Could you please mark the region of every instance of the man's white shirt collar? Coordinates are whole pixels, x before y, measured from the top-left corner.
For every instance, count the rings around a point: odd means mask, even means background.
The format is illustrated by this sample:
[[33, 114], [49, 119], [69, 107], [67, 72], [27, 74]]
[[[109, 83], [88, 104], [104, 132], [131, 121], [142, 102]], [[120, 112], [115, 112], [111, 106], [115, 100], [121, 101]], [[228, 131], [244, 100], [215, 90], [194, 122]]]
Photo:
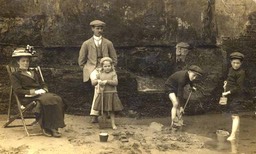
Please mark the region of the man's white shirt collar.
[[100, 41], [102, 38], [102, 36], [96, 37], [98, 36], [93, 35], [94, 40]]
[[98, 36], [93, 35], [94, 41], [97, 47], [98, 46], [101, 44], [102, 40], [102, 36], [96, 37]]

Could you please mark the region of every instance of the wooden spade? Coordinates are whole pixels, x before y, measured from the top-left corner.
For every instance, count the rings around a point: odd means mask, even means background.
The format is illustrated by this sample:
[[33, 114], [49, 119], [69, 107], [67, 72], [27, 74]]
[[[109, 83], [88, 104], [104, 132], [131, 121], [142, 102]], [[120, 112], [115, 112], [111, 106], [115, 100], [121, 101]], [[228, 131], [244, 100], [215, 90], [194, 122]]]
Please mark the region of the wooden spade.
[[185, 111], [187, 105], [190, 99], [192, 92], [192, 90], [191, 90], [185, 104], [183, 108], [183, 112], [181, 112], [179, 118], [178, 116], [179, 125], [181, 126], [185, 125], [183, 123], [183, 118], [182, 118]]
[[107, 122], [106, 114], [105, 116], [104, 113], [104, 102], [103, 98], [105, 97], [103, 97], [104, 91], [104, 87], [101, 87], [99, 84], [99, 89], [100, 93], [101, 97], [100, 95], [101, 99], [101, 115], [99, 119], [99, 128], [102, 129], [111, 127], [110, 123]]

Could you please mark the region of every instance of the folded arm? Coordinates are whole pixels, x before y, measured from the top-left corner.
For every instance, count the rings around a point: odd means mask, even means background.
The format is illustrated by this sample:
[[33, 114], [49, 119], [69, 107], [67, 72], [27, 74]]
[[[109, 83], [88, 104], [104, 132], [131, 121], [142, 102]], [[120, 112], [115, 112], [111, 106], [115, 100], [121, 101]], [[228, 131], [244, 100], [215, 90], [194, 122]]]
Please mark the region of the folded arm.
[[25, 95], [23, 96], [28, 95], [35, 95], [35, 93], [36, 89], [31, 89], [33, 88], [29, 89], [24, 89], [21, 85], [21, 83], [19, 79], [14, 75], [12, 75], [11, 78], [12, 85], [15, 92], [19, 95]]

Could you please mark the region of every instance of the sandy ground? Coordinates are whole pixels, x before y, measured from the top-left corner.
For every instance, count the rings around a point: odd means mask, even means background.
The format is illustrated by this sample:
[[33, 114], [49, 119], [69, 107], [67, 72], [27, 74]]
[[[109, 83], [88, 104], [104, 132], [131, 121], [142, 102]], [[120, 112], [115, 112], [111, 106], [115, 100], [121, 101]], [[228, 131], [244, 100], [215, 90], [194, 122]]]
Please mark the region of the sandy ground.
[[[256, 153], [256, 148], [252, 148], [255, 143], [255, 132], [252, 132], [255, 128], [248, 127], [241, 132], [248, 135], [243, 137], [245, 142], [241, 145], [242, 138], [240, 142], [240, 147], [243, 147], [239, 152], [237, 144], [231, 144], [228, 142], [221, 143], [217, 141], [215, 132], [217, 123], [218, 123], [218, 128], [227, 128], [229, 125], [228, 115], [214, 114], [216, 115], [190, 116], [185, 116], [184, 118], [187, 125], [180, 130], [174, 132], [167, 129], [169, 122], [169, 118], [143, 118], [139, 119], [133, 118], [127, 118], [121, 117], [117, 118], [117, 122], [118, 130], [112, 130], [111, 128], [99, 129], [99, 124], [90, 124], [90, 117], [82, 116], [66, 115], [65, 120], [67, 126], [59, 131], [64, 135], [60, 138], [47, 137], [40, 135], [28, 137], [25, 134], [23, 127], [0, 128], [0, 154], [74, 154], [132, 154], [170, 154], [190, 153], [199, 154], [232, 153]], [[99, 132], [107, 132], [109, 135], [108, 142], [100, 142], [99, 137]], [[249, 115], [241, 117], [251, 125], [256, 124], [256, 120]], [[39, 133], [40, 129], [38, 125], [28, 127], [31, 133]], [[6, 115], [0, 115], [0, 124], [3, 125], [6, 120]], [[15, 124], [22, 124], [19, 120]], [[250, 147], [250, 150], [244, 146]], [[248, 125], [243, 123], [240, 125]]]

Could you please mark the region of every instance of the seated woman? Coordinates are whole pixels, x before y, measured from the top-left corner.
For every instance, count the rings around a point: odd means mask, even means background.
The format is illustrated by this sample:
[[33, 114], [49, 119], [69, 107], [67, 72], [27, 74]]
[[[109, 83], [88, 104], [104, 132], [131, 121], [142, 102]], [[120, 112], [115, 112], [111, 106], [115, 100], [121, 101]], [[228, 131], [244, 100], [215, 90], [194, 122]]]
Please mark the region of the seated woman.
[[36, 100], [37, 104], [34, 109], [36, 117], [43, 131], [43, 134], [47, 136], [60, 137], [62, 135], [58, 132], [58, 128], [62, 128], [65, 127], [64, 118], [64, 108], [65, 106], [61, 97], [53, 93], [49, 93], [46, 84], [42, 80], [39, 73], [37, 71], [29, 69], [31, 57], [33, 56], [27, 49], [23, 48], [18, 48], [13, 52], [12, 57], [16, 59], [19, 67], [18, 71], [14, 72], [11, 77], [12, 86], [15, 92], [18, 96], [20, 98], [21, 102], [26, 104]]

